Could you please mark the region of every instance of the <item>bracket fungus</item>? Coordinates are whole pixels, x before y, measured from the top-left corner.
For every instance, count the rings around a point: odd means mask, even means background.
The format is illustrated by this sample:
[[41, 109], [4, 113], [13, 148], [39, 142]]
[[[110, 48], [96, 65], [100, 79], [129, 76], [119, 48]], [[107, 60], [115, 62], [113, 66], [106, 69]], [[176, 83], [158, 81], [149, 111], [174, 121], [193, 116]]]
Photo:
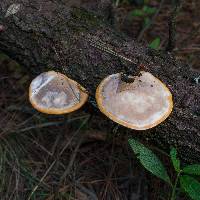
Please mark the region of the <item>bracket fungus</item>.
[[101, 82], [96, 91], [96, 100], [99, 108], [107, 117], [116, 122], [126, 127], [137, 130], [145, 130], [156, 126], [165, 120], [170, 114], [173, 108], [172, 94], [166, 86], [158, 79], [148, 72], [141, 71], [139, 76], [130, 76], [130, 78], [134, 78], [134, 82], [130, 83], [123, 82], [121, 78], [121, 73], [114, 74], [107, 77]]
[[43, 113], [50, 114], [63, 114], [72, 112], [78, 109], [87, 101], [88, 97], [88, 95], [83, 87], [75, 81], [60, 73], [53, 71], [48, 71], [50, 72], [45, 72], [36, 77], [31, 83], [29, 89], [29, 99], [33, 107], [39, 111]]

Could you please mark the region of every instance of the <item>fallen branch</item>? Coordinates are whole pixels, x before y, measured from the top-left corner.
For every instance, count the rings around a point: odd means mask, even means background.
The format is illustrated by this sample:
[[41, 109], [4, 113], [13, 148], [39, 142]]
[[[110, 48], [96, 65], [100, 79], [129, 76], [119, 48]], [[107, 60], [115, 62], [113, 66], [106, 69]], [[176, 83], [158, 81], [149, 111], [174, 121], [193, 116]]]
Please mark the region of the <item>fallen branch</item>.
[[[102, 79], [108, 75], [129, 70], [135, 70], [133, 65], [122, 56], [136, 63], [138, 67], [142, 66], [164, 82], [168, 86], [172, 93], [174, 98], [174, 110], [172, 115], [163, 123], [155, 128], [145, 131], [128, 131], [132, 134], [139, 135], [145, 139], [149, 139], [155, 142], [164, 148], [168, 148], [170, 145], [177, 146], [182, 158], [188, 161], [200, 161], [200, 86], [193, 80], [198, 77], [198, 73], [191, 71], [188, 66], [175, 60], [173, 56], [165, 52], [152, 51], [120, 33], [104, 21], [100, 15], [82, 8], [75, 7], [64, 4], [59, 1], [41, 0], [40, 1], [20, 0], [16, 1], [19, 6], [13, 6], [13, 0], [1, 0], [0, 5], [0, 26], [4, 27], [0, 33], [0, 50], [6, 53], [11, 57], [27, 67], [33, 77], [44, 71], [51, 70], [57, 70], [61, 72], [64, 67], [67, 76], [77, 81], [87, 89], [91, 98], [89, 102], [94, 102], [95, 90]], [[109, 49], [116, 53], [116, 55], [103, 51], [91, 45], [91, 40], [97, 43], [101, 42]]]

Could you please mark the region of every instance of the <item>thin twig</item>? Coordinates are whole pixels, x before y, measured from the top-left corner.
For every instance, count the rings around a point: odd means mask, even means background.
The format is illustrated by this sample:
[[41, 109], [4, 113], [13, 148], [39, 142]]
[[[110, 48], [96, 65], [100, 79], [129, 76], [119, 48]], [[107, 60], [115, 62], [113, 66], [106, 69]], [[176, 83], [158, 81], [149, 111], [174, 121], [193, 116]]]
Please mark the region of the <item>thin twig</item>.
[[67, 168], [63, 174], [60, 179], [60, 184], [67, 175], [70, 171], [75, 159], [78, 152], [78, 150], [80, 146], [82, 143], [83, 139], [83, 135], [82, 135], [78, 142], [78, 144], [76, 146], [75, 150], [74, 150], [72, 155], [70, 159], [70, 161], [67, 167]]
[[189, 47], [187, 48], [177, 48], [172, 51], [177, 52], [181, 52], [179, 51], [184, 52], [200, 52], [200, 47]]
[[176, 43], [176, 18], [180, 9], [181, 5], [181, 0], [176, 0], [175, 3], [174, 7], [171, 14], [169, 21], [169, 33], [168, 44], [166, 48], [166, 51], [170, 51], [169, 52], [173, 51], [174, 47], [175, 49]]
[[52, 163], [45, 173], [40, 180], [38, 184], [34, 187], [29, 196], [27, 200], [30, 200], [33, 195], [36, 191], [40, 185], [44, 180], [48, 174], [54, 166], [58, 160], [61, 155], [62, 157], [62, 155], [73, 139], [79, 132], [82, 127], [87, 123], [90, 118], [90, 114], [89, 117], [86, 118], [78, 129], [70, 139], [64, 147], [63, 147], [58, 156]]
[[117, 8], [119, 6], [120, 0], [116, 0], [115, 5]]
[[28, 200], [30, 200], [33, 195], [36, 191], [40, 185], [46, 177], [50, 171], [54, 166], [57, 160], [54, 160], [50, 166], [42, 177], [39, 182], [34, 188], [28, 198]]
[[137, 41], [140, 41], [142, 38], [144, 34], [155, 21], [155, 20], [157, 17], [164, 3], [164, 0], [162, 0], [160, 3], [159, 7], [156, 12], [151, 19], [150, 23], [142, 29], [140, 33], [137, 38]]

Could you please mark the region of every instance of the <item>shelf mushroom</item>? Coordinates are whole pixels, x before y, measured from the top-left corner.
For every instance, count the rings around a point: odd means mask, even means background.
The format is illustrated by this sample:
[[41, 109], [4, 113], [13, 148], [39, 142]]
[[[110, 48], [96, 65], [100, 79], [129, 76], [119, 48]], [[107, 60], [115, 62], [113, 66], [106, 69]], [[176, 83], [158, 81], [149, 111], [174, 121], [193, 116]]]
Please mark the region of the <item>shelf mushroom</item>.
[[123, 126], [133, 129], [138, 130], [145, 130], [156, 126], [165, 120], [169, 116], [172, 111], [173, 107], [172, 95], [168, 88], [158, 79], [148, 72], [141, 71], [139, 76], [130, 76], [129, 78], [134, 79], [133, 83], [127, 83], [122, 81], [120, 73], [111, 75], [107, 77], [101, 82], [96, 91], [96, 100], [99, 108], [107, 117]]
[[72, 112], [80, 108], [86, 102], [88, 98], [88, 94], [87, 94], [85, 89], [79, 84], [73, 80], [62, 74], [54, 71], [48, 71], [50, 72], [45, 72], [36, 77], [31, 83], [29, 89], [29, 99], [33, 107], [37, 110], [43, 113], [50, 114], [63, 114]]

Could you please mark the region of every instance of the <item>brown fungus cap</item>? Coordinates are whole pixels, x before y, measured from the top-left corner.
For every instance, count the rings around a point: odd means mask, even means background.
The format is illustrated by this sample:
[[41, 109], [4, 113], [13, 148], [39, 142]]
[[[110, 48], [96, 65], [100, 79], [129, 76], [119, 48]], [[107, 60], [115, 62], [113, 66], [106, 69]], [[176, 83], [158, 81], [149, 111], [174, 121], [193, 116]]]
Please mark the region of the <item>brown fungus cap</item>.
[[170, 114], [173, 108], [172, 94], [166, 86], [158, 79], [151, 74], [152, 73], [142, 71], [140, 76], [131, 77], [135, 80], [131, 83], [126, 83], [121, 80], [121, 73], [111, 75], [105, 78], [100, 84], [97, 89], [96, 94], [96, 99], [98, 106], [102, 113], [103, 113], [112, 120], [126, 127], [137, 130], [145, 130], [154, 127], [164, 121]]
[[73, 80], [62, 74], [54, 71], [48, 71], [50, 72], [45, 72], [36, 77], [31, 83], [30, 85], [29, 92], [29, 99], [33, 107], [39, 111], [43, 113], [50, 114], [63, 114], [72, 112], [78, 109], [87, 101], [88, 95], [83, 87]]

